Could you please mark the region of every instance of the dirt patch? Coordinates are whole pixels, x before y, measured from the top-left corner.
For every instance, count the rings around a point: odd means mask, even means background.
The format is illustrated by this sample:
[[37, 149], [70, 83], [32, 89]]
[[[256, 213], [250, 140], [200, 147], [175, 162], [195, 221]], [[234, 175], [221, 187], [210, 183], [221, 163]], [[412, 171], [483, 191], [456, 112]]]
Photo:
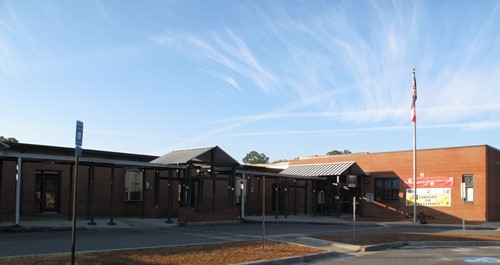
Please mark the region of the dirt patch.
[[[108, 264], [140, 264], [172, 264], [201, 264], [205, 265], [216, 264], [230, 264], [262, 260], [304, 255], [322, 252], [322, 250], [306, 247], [282, 243], [272, 242], [266, 242], [264, 249], [262, 246], [262, 241], [253, 241], [249, 242], [237, 242], [196, 246], [176, 247], [171, 247], [143, 250], [106, 252], [102, 253], [93, 253], [77, 254], [76, 259], [77, 264], [91, 264], [95, 265]], [[16, 264], [37, 265], [70, 264], [70, 254], [59, 255], [50, 255], [26, 257], [6, 258], [0, 258], [0, 264], [5, 264], [12, 265]]]
[[314, 235], [310, 237], [342, 243], [360, 245], [370, 245], [394, 242], [399, 241], [500, 241], [500, 236], [484, 235], [472, 235], [452, 234], [421, 233], [395, 233], [373, 234], [356, 234], [354, 242], [352, 233], [350, 234], [320, 235]]
[[[409, 223], [413, 223], [413, 217], [409, 218], [399, 217], [366, 217], [356, 216], [356, 221], [369, 222], [386, 222]], [[429, 224], [462, 224], [462, 219], [444, 219], [438, 218], [431, 216], [426, 216], [426, 220], [427, 220]], [[468, 225], [475, 225], [484, 224], [484, 221], [466, 221], [465, 223]], [[346, 221], [353, 221], [352, 217], [342, 217], [339, 219]]]

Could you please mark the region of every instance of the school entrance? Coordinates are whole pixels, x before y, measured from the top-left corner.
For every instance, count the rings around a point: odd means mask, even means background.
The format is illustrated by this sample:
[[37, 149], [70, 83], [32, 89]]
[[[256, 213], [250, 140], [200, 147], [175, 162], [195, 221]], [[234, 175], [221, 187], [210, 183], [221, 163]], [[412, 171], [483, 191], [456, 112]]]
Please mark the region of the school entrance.
[[37, 171], [35, 179], [35, 213], [58, 213], [60, 210], [60, 182], [61, 174], [60, 172], [42, 171]]
[[[351, 162], [344, 162], [320, 164], [293, 165], [281, 172], [283, 174], [294, 175], [298, 175], [323, 178], [325, 180], [317, 180], [313, 182], [313, 213], [321, 215], [329, 215], [352, 214], [353, 210], [353, 200], [355, 196], [358, 202], [362, 195], [363, 185], [362, 179], [366, 175], [362, 169], [353, 161]], [[362, 211], [362, 207], [356, 207], [359, 215]]]

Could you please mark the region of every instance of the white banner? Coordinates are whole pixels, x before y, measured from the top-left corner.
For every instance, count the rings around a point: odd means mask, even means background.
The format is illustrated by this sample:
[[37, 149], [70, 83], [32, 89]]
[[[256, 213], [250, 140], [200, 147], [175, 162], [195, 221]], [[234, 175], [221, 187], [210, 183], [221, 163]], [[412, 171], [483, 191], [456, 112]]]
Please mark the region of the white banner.
[[[447, 207], [451, 207], [451, 188], [418, 188], [417, 191], [417, 205], [420, 206]], [[406, 189], [406, 206], [413, 206], [415, 202], [414, 189]]]

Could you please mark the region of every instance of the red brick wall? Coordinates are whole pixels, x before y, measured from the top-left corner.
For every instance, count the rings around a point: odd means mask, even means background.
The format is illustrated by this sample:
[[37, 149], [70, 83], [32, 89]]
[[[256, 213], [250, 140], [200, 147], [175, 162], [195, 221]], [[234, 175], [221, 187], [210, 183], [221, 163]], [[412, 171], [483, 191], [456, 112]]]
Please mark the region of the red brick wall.
[[[282, 211], [285, 211], [285, 207], [287, 207], [289, 215], [297, 214], [303, 214], [312, 213], [312, 190], [310, 182], [307, 186], [307, 196], [308, 194], [307, 202], [305, 202], [306, 187], [306, 181], [302, 180], [297, 180], [296, 184], [291, 178], [288, 182], [287, 196], [288, 200], [288, 205], [281, 205]], [[253, 186], [253, 192], [248, 191], [245, 211], [245, 215], [262, 215], [262, 193], [263, 189], [262, 184], [263, 184], [262, 177], [260, 177], [260, 183], [256, 176], [251, 176], [248, 189], [251, 190]], [[273, 200], [272, 202], [273, 194], [277, 191], [273, 190], [273, 186], [276, 182], [276, 179], [271, 177], [267, 177], [265, 186], [266, 190], [265, 208], [266, 214], [276, 214], [273, 210]], [[278, 184], [283, 184], [283, 182], [279, 180]], [[284, 192], [281, 197], [284, 201]], [[298, 187], [295, 189], [295, 184]], [[307, 203], [307, 208], [304, 204]]]
[[[461, 209], [460, 186], [462, 174], [474, 174], [474, 202], [465, 204], [466, 220], [474, 220], [483, 221], [487, 220], [487, 212], [486, 203], [487, 195], [486, 191], [487, 185], [486, 155], [487, 149], [486, 145], [469, 147], [417, 150], [417, 178], [422, 173], [427, 177], [454, 176], [454, 184], [452, 191], [452, 207], [418, 207], [418, 211], [424, 211], [427, 215], [431, 215], [441, 218], [452, 219], [461, 218], [462, 213]], [[365, 172], [370, 174], [368, 178], [371, 184], [366, 184], [364, 188], [365, 194], [374, 190], [374, 178], [385, 176], [398, 176], [402, 181], [413, 177], [413, 151], [402, 151], [397, 152], [356, 154], [307, 158], [290, 161], [290, 165], [310, 164], [355, 161]], [[365, 203], [364, 214], [374, 216], [402, 216], [413, 213], [413, 206], [405, 206], [405, 186], [401, 180], [400, 185], [400, 202], [380, 203]]]
[[487, 180], [488, 198], [488, 205], [487, 203], [488, 211], [488, 221], [500, 221], [500, 151], [496, 149], [492, 148], [488, 148], [487, 151], [488, 166], [487, 170], [488, 182]]
[[[474, 202], [465, 204], [466, 220], [500, 220], [500, 162], [500, 155], [498, 150], [484, 146], [421, 150], [418, 151], [418, 175], [423, 172], [425, 177], [452, 176], [456, 179], [452, 190], [452, 207], [417, 207], [427, 214], [442, 218], [461, 218], [460, 182], [463, 174], [474, 174]], [[375, 178], [380, 177], [396, 176], [404, 180], [412, 177], [412, 151], [407, 151], [367, 154], [357, 154], [309, 158], [290, 161], [290, 165], [355, 161], [369, 176], [363, 180], [363, 195], [374, 192]], [[144, 202], [125, 202], [124, 197], [124, 183], [125, 169], [115, 168], [114, 215], [127, 215], [141, 217], [144, 204], [146, 217], [166, 217], [168, 205], [167, 179], [160, 180], [159, 206], [154, 205], [154, 170], [146, 170], [145, 177], [152, 187], [144, 192]], [[34, 193], [36, 170], [61, 171], [60, 214], [67, 214], [70, 192], [69, 181], [71, 166], [67, 165], [23, 162], [21, 209], [23, 214], [34, 214]], [[4, 161], [1, 174], [1, 214], [13, 214], [15, 210], [15, 189], [16, 161]], [[94, 205], [95, 215], [105, 217], [109, 215], [110, 183], [111, 168], [96, 167], [96, 176]], [[405, 187], [402, 181], [400, 185], [399, 201], [387, 203], [364, 203], [364, 214], [370, 216], [404, 216], [413, 213], [413, 207], [405, 205]], [[304, 204], [305, 188], [297, 188], [297, 205], [295, 201], [295, 192], [293, 186], [293, 180], [289, 180], [288, 197], [288, 214], [294, 213], [296, 204], [298, 214], [312, 213], [312, 186], [310, 181], [307, 187], [307, 213]], [[262, 207], [257, 178], [252, 176], [249, 183], [245, 208], [246, 215], [260, 215]], [[78, 177], [78, 216], [85, 216], [87, 207], [87, 194], [88, 166], [80, 166]], [[216, 180], [215, 200], [217, 211], [228, 207], [228, 181]], [[212, 200], [212, 181], [208, 176], [203, 182], [203, 199], [198, 208], [203, 212], [211, 212]], [[273, 214], [272, 198], [274, 178], [266, 178], [266, 214]], [[173, 217], [177, 216], [178, 181], [174, 181], [172, 186], [173, 196]], [[161, 177], [166, 178], [169, 174], [162, 170]], [[306, 182], [299, 180], [296, 185], [304, 186]], [[173, 178], [178, 176], [172, 170]], [[235, 208], [239, 214], [239, 205]], [[253, 192], [249, 191], [253, 186]]]
[[193, 207], [181, 207], [179, 210], [178, 219], [178, 223], [182, 224], [186, 224], [192, 222], [216, 221], [225, 220], [237, 220], [239, 215], [239, 209], [237, 208], [220, 207], [218, 210], [213, 212], [209, 211], [198, 211]]
[[10, 161], [3, 161], [2, 174], [2, 180], [1, 178], [2, 183], [1, 187], [2, 189], [0, 193], [1, 197], [0, 196], [1, 204], [1, 214], [14, 213], [15, 207], [16, 183], [15, 179], [16, 173], [16, 162]]
[[[41, 170], [47, 171], [60, 172], [60, 209], [59, 213], [63, 215], [68, 214], [70, 195], [70, 177], [73, 173], [70, 165], [36, 163], [22, 161], [22, 168], [21, 195], [21, 214], [25, 214], [30, 215], [35, 214], [35, 187], [36, 171]], [[111, 167], [95, 167], [95, 176], [94, 211], [96, 216], [108, 217], [110, 207]], [[3, 161], [2, 173], [0, 181], [2, 182], [0, 196], [1, 202], [1, 214], [12, 215], [15, 213], [16, 179], [16, 161]], [[125, 201], [124, 186], [125, 169], [119, 168], [115, 168], [115, 186], [113, 202], [114, 214], [119, 215], [142, 216], [143, 202], [129, 202]], [[79, 166], [78, 173], [77, 210], [77, 215], [82, 216], [87, 216], [87, 199], [89, 166]], [[160, 180], [160, 190], [159, 209], [161, 209], [161, 217], [166, 216], [167, 200], [167, 180]], [[143, 194], [146, 206], [145, 210], [147, 215], [156, 208], [153, 204], [154, 193], [154, 189], [149, 189]], [[177, 207], [177, 193], [178, 195], [177, 181], [173, 181], [173, 201], [174, 214]], [[154, 170], [147, 170], [145, 174], [147, 181], [154, 185]], [[167, 177], [167, 172], [162, 172], [162, 177]]]

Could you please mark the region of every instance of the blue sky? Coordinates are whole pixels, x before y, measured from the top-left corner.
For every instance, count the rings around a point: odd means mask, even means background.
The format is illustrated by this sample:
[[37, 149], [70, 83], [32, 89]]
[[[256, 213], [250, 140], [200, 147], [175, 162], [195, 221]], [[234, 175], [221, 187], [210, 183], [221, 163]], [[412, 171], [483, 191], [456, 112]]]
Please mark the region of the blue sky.
[[263, 1], [39, 1], [0, 1], [0, 135], [16, 138], [25, 143], [73, 147], [76, 119], [84, 121], [83, 148], [160, 155], [178, 149], [218, 145], [239, 161], [250, 151], [256, 150], [269, 156], [271, 161], [311, 155], [322, 155], [334, 149], [358, 152], [375, 152], [413, 149], [410, 115], [412, 71], [415, 66], [418, 89], [417, 112], [418, 149], [487, 144], [500, 148], [500, 1]]

